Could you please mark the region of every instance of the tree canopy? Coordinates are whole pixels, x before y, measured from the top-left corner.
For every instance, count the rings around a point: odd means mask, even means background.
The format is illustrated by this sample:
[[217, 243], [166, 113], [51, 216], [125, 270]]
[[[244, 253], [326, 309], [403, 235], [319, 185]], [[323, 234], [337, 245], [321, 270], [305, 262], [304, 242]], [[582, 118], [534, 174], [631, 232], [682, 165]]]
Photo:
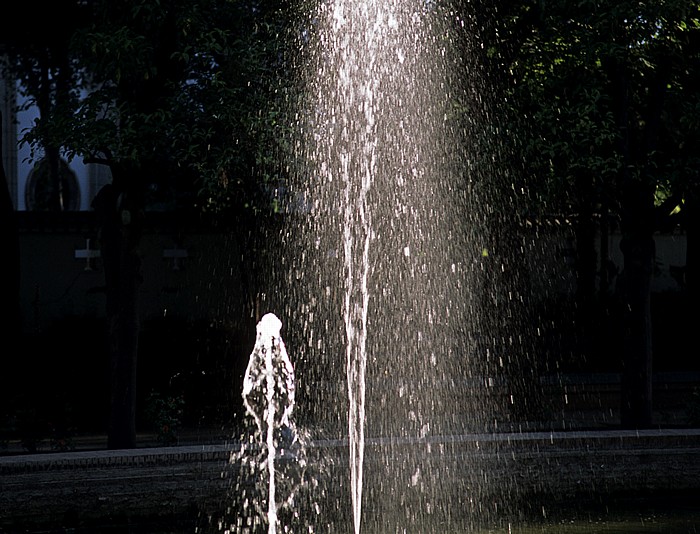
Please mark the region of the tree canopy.
[[697, 135], [689, 126], [698, 122], [697, 66], [700, 13], [697, 3], [678, 0], [651, 4], [628, 2], [600, 5], [596, 2], [562, 2], [545, 5], [532, 3], [514, 14], [510, 34], [515, 36], [509, 46], [507, 67], [512, 72], [511, 101], [520, 131], [523, 157], [539, 198], [541, 212], [556, 212], [567, 215], [599, 212], [602, 205], [620, 217], [624, 209], [622, 176], [637, 186], [644, 183], [656, 193], [657, 203], [675, 193], [682, 194], [694, 180], [697, 161], [690, 146], [696, 144]]
[[[20, 81], [29, 103], [38, 105], [41, 113], [35, 127], [22, 139], [41, 153], [54, 146], [67, 158], [82, 157], [87, 161], [111, 165], [147, 167], [147, 202], [174, 207], [184, 203], [205, 210], [217, 210], [238, 202], [248, 207], [259, 192], [259, 182], [270, 179], [275, 173], [271, 159], [281, 136], [276, 118], [283, 87], [284, 61], [282, 17], [285, 13], [283, 3], [246, 1], [235, 2], [179, 0], [170, 2], [148, 1], [95, 1], [78, 3], [68, 2], [61, 6], [69, 16], [68, 23], [48, 35], [39, 31], [33, 39], [7, 38], [8, 72]], [[53, 8], [40, 17], [40, 27], [56, 14]]]
[[[302, 2], [250, 0], [59, 0], [47, 4], [30, 1], [19, 4], [20, 17], [34, 22], [34, 32], [19, 31], [5, 19], [1, 37], [8, 75], [19, 81], [28, 103], [37, 106], [41, 115], [23, 140], [47, 157], [50, 171], [58, 180], [60, 156], [109, 165], [114, 180], [94, 204], [100, 219], [104, 258], [114, 260], [106, 270], [109, 314], [134, 313], [113, 323], [130, 331], [113, 332], [118, 352], [130, 353], [116, 361], [133, 360], [137, 327], [135, 303], [139, 277], [137, 249], [143, 212], [148, 209], [182, 209], [233, 217], [275, 207], [266, 191], [284, 179], [290, 120], [283, 114], [294, 97], [294, 63], [287, 32], [296, 28]], [[598, 276], [603, 287], [603, 258], [596, 258], [592, 239], [609, 224], [618, 225], [625, 235], [627, 334], [641, 340], [639, 346], [629, 343], [642, 357], [625, 356], [628, 368], [641, 369], [640, 380], [649, 386], [648, 299], [654, 256], [652, 235], [677, 221], [700, 235], [698, 221], [700, 138], [700, 5], [689, 0], [644, 3], [628, 0], [608, 4], [595, 1], [485, 1], [451, 3], [456, 10], [468, 11], [477, 36], [469, 38], [469, 53], [481, 54], [479, 62], [504, 110], [511, 171], [528, 191], [524, 215], [532, 221], [550, 217], [572, 221], [577, 237], [577, 277], [582, 305], [595, 290]], [[695, 267], [689, 248], [688, 281]], [[133, 372], [131, 363], [121, 373], [123, 379]], [[52, 209], [61, 209], [59, 197]]]
[[[651, 415], [651, 340], [650, 291], [655, 262], [653, 234], [681, 225], [688, 233], [689, 244], [698, 227], [693, 223], [698, 179], [698, 134], [692, 125], [698, 125], [698, 76], [700, 32], [700, 7], [695, 1], [675, 0], [660, 3], [618, 2], [611, 4], [577, 2], [506, 4], [505, 15], [492, 33], [494, 45], [487, 51], [490, 60], [512, 73], [503, 93], [510, 106], [511, 129], [518, 140], [515, 155], [522, 160], [523, 177], [531, 191], [530, 214], [532, 218], [556, 217], [571, 222], [576, 238], [577, 319], [585, 325], [606, 316], [607, 270], [607, 234], [613, 225], [622, 232], [623, 269], [618, 278], [621, 341], [605, 340], [619, 349], [623, 374], [623, 425], [649, 426]], [[592, 305], [598, 287], [603, 294], [602, 308]], [[593, 240], [602, 234], [599, 259]], [[583, 337], [591, 337], [598, 327], [590, 324]], [[688, 255], [687, 276], [696, 268]]]

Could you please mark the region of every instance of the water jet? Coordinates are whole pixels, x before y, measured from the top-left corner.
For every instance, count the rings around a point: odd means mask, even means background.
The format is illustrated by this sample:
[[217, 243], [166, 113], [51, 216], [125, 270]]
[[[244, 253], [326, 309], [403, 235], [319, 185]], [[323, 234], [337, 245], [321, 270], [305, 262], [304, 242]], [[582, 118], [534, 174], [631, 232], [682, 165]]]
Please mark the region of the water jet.
[[[467, 478], [448, 484], [450, 469], [438, 451], [450, 439], [432, 442], [430, 438], [483, 430], [490, 417], [486, 396], [471, 386], [482, 378], [489, 311], [484, 310], [485, 247], [490, 247], [489, 219], [483, 207], [491, 204], [494, 156], [484, 152], [491, 139], [488, 130], [468, 139], [468, 132], [477, 132], [476, 117], [483, 115], [482, 96], [475, 92], [477, 73], [465, 84], [466, 63], [457, 44], [466, 21], [445, 2], [386, 0], [317, 2], [297, 32], [299, 83], [295, 99], [290, 97], [291, 136], [284, 166], [289, 176], [288, 195], [303, 199], [304, 210], [288, 212], [281, 245], [274, 249], [273, 286], [262, 305], [283, 317], [289, 332], [293, 332], [298, 419], [314, 429], [316, 438], [347, 442], [347, 488], [354, 534], [366, 529], [387, 532], [410, 530], [414, 524], [449, 526], [452, 513], [441, 505], [462, 490], [473, 499], [488, 483]], [[365, 463], [370, 462], [372, 483], [366, 481]], [[362, 510], [365, 501], [373, 501], [372, 511]]]

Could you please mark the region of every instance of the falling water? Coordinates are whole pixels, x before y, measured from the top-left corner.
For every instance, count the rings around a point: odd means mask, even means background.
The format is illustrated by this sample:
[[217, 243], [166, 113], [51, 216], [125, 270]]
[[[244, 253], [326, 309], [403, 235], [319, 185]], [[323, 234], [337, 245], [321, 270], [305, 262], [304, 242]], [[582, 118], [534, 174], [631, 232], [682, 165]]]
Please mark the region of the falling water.
[[[342, 251], [338, 272], [340, 280], [327, 286], [331, 294], [336, 286], [344, 294], [342, 312], [345, 334], [350, 487], [354, 533], [361, 531], [363, 495], [363, 474], [367, 417], [367, 365], [372, 361], [380, 374], [391, 377], [382, 394], [410, 397], [421, 385], [407, 385], [405, 372], [415, 365], [411, 352], [420, 344], [424, 348], [419, 357], [437, 358], [427, 338], [445, 325], [452, 306], [442, 288], [429, 277], [456, 277], [458, 262], [438, 265], [431, 250], [439, 250], [446, 243], [436, 233], [450, 228], [438, 228], [450, 204], [443, 203], [444, 195], [460, 195], [435, 179], [434, 173], [442, 170], [445, 179], [452, 173], [444, 156], [453, 141], [445, 135], [446, 125], [444, 53], [440, 37], [431, 33], [429, 3], [383, 0], [359, 2], [340, 0], [322, 3], [312, 18], [320, 48], [314, 53], [313, 73], [308, 88], [307, 165], [317, 182], [309, 192], [316, 216], [311, 229], [317, 246]], [[376, 420], [375, 435], [407, 432], [405, 428], [396, 428], [394, 422], [420, 427], [425, 434], [430, 423], [420, 418], [417, 406], [405, 413], [386, 411], [388, 419]], [[375, 396], [373, 400], [385, 410], [388, 404]], [[371, 324], [380, 331], [371, 338]], [[427, 135], [441, 135], [433, 141]], [[335, 246], [336, 235], [343, 241]], [[418, 398], [406, 400], [420, 404]], [[431, 373], [422, 373], [427, 381]], [[343, 228], [338, 235], [333, 228]]]
[[[369, 257], [372, 229], [372, 214], [368, 199], [376, 169], [376, 152], [377, 144], [374, 94], [378, 82], [372, 74], [376, 56], [382, 43], [383, 23], [381, 13], [376, 13], [375, 26], [371, 29], [367, 28], [359, 37], [367, 47], [369, 60], [360, 64], [354, 59], [343, 58], [338, 76], [338, 93], [346, 95], [360, 110], [361, 118], [359, 122], [364, 128], [352, 134], [354, 116], [346, 112], [340, 117], [343, 141], [355, 143], [359, 157], [344, 149], [340, 154], [340, 176], [344, 189], [343, 213], [344, 217], [344, 244], [345, 292], [343, 315], [347, 341], [346, 349], [348, 394], [349, 457], [354, 528], [356, 534], [360, 533], [365, 435], [365, 390], [367, 323], [369, 300], [368, 280], [370, 268]], [[337, 34], [348, 21], [342, 6], [338, 3], [333, 10], [333, 32]], [[365, 4], [362, 15], [371, 16]], [[359, 80], [354, 71], [360, 68]]]
[[265, 440], [268, 489], [267, 502], [268, 502], [267, 517], [269, 534], [275, 534], [277, 523], [276, 469], [275, 464], [277, 453], [277, 446], [275, 433], [290, 426], [290, 418], [294, 405], [294, 372], [281, 337], [281, 321], [273, 314], [266, 314], [259, 322], [257, 328], [257, 340], [245, 374], [243, 388], [243, 398], [247, 412], [255, 421], [258, 434]]
[[[253, 532], [266, 525], [268, 534], [276, 534], [280, 523], [279, 513], [291, 507], [298, 492], [303, 485], [309, 486], [314, 483], [306, 475], [305, 436], [297, 428], [292, 416], [295, 402], [295, 380], [293, 367], [280, 333], [282, 323], [274, 314], [268, 313], [261, 318], [256, 327], [256, 342], [249, 359], [244, 378], [242, 395], [247, 417], [251, 423], [238, 439], [242, 447], [231, 454], [230, 463], [238, 468], [236, 494], [240, 502], [234, 508], [237, 515], [232, 519], [222, 519], [221, 529], [227, 532]], [[284, 524], [284, 532], [288, 532], [289, 525]]]
[[[289, 284], [288, 321], [299, 325], [304, 339], [297, 347], [305, 378], [300, 393], [315, 423], [326, 427], [326, 434], [346, 436], [349, 444], [349, 493], [355, 534], [367, 523], [370, 531], [395, 532], [414, 527], [419, 515], [423, 525], [448, 525], [452, 518], [445, 504], [455, 492], [467, 495], [463, 507], [477, 506], [478, 492], [487, 484], [466, 479], [447, 485], [452, 467], [443, 453], [436, 454], [435, 438], [481, 429], [490, 415], [470, 384], [482, 376], [479, 359], [487, 325], [483, 309], [487, 252], [492, 242], [487, 223], [491, 197], [482, 177], [492, 169], [495, 156], [488, 152], [489, 137], [478, 130], [485, 112], [475, 73], [469, 73], [468, 43], [460, 42], [466, 19], [446, 2], [418, 0], [320, 0], [303, 21], [297, 35], [302, 79], [299, 99], [294, 99], [292, 151], [286, 170], [291, 177], [290, 193], [304, 199], [287, 219], [299, 225], [288, 233], [288, 252], [281, 259]], [[337, 396], [341, 369], [347, 395], [345, 404]], [[345, 431], [334, 425], [340, 414], [346, 414]], [[364, 478], [371, 471], [372, 485]]]

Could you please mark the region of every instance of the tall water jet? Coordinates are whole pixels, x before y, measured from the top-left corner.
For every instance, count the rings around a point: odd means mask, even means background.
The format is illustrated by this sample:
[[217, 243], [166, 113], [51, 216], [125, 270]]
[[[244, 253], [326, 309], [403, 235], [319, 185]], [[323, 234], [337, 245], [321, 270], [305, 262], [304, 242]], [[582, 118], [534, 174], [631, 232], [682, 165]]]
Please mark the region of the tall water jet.
[[[492, 170], [497, 156], [488, 150], [492, 132], [480, 131], [486, 111], [476, 69], [472, 73], [462, 37], [466, 19], [446, 2], [413, 0], [317, 1], [297, 32], [301, 84], [298, 98], [293, 100], [291, 152], [285, 171], [291, 176], [289, 193], [304, 199], [286, 218], [291, 225], [283, 237], [286, 247], [279, 263], [287, 282], [284, 302], [267, 301], [280, 310], [286, 305], [288, 321], [300, 330], [296, 351], [303, 370], [299, 394], [306, 418], [318, 426], [323, 435], [347, 439], [349, 450], [349, 493], [354, 531], [399, 532], [421, 522], [425, 528], [450, 526], [454, 520], [452, 496], [461, 494], [460, 508], [479, 508], [479, 495], [489, 481], [453, 477], [445, 437], [483, 429], [491, 417], [480, 389], [472, 387], [485, 379], [484, 367], [508, 358], [489, 347], [487, 299], [491, 269], [487, 262], [498, 261], [488, 223], [495, 209], [484, 175]], [[344, 379], [345, 398], [338, 384]]]
[[[448, 12], [431, 2], [397, 0], [339, 1], [318, 3], [304, 32], [308, 60], [303, 102], [298, 113], [300, 169], [298, 188], [304, 191], [311, 207], [295, 244], [308, 243], [293, 270], [310, 293], [299, 319], [307, 326], [309, 359], [328, 359], [331, 368], [340, 369], [335, 354], [344, 353], [348, 400], [346, 406], [352, 515], [355, 533], [361, 531], [366, 436], [390, 439], [379, 452], [386, 475], [382, 500], [371, 497], [375, 508], [384, 506], [395, 485], [419, 486], [438, 473], [420, 451], [402, 450], [393, 461], [399, 437], [425, 437], [436, 432], [455, 432], [456, 391], [454, 382], [469, 364], [462, 355], [470, 334], [466, 317], [473, 301], [466, 289], [484, 242], [470, 243], [468, 233], [484, 236], [482, 225], [474, 224], [467, 231], [461, 221], [468, 208], [467, 188], [479, 186], [466, 180], [464, 155], [449, 77], [455, 63], [447, 29], [455, 21], [444, 18]], [[391, 515], [408, 513], [406, 507], [386, 506], [379, 521], [404, 521]], [[334, 378], [317, 372], [316, 381], [332, 382]], [[335, 320], [342, 320], [343, 338]], [[406, 454], [414, 455], [409, 461], [399, 459]]]

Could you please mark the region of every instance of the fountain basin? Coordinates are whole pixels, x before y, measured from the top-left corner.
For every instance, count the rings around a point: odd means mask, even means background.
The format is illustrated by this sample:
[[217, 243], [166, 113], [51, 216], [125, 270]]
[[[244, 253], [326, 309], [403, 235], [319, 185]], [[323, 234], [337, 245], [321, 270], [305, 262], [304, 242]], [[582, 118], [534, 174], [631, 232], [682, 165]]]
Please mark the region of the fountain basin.
[[[389, 454], [399, 462], [403, 458], [431, 459], [443, 475], [438, 484], [446, 489], [435, 503], [438, 508], [449, 506], [454, 524], [472, 525], [468, 506], [497, 507], [501, 521], [510, 516], [575, 508], [603, 502], [614, 507], [616, 502], [649, 502], [675, 495], [700, 496], [700, 430], [672, 429], [640, 431], [589, 431], [476, 434], [444, 437], [367, 439], [366, 448], [366, 498], [363, 511], [367, 533], [383, 522], [380, 505], [381, 477], [376, 476]], [[181, 524], [201, 524], [210, 516], [214, 521], [225, 508], [232, 469], [228, 459], [235, 444], [182, 446], [128, 450], [63, 452], [0, 457], [0, 532], [37, 531], [66, 525], [107, 524], [119, 517], [131, 523], [179, 518]], [[336, 459], [325, 484], [327, 491], [319, 502], [322, 516], [331, 517], [339, 532], [350, 532], [352, 523], [347, 476], [347, 443], [342, 440], [315, 440], [309, 448], [309, 459]], [[481, 491], [470, 496], [462, 491], [474, 480], [480, 481]], [[419, 485], [414, 495], [406, 492], [407, 503], [425, 498]]]

